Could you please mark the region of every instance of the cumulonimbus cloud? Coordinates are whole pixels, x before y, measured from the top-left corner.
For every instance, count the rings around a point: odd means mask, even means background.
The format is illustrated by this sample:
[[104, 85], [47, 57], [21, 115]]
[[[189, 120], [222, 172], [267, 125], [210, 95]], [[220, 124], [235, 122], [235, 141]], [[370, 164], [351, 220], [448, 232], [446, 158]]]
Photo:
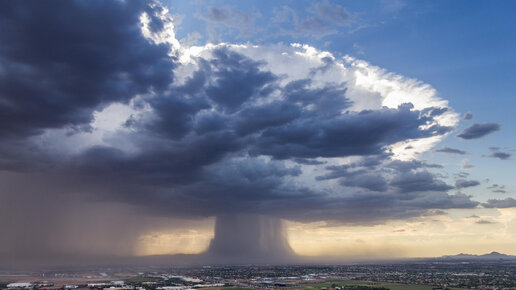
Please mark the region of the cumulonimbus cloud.
[[[181, 48], [174, 37], [171, 17], [158, 2], [55, 1], [51, 8], [38, 1], [2, 2], [0, 41], [5, 44], [0, 52], [0, 106], [1, 170], [24, 172], [45, 172], [59, 176], [74, 185], [66, 187], [74, 196], [99, 201], [121, 202], [149, 209], [155, 215], [178, 217], [206, 217], [229, 213], [255, 213], [302, 221], [333, 220], [351, 224], [380, 223], [389, 220], [432, 214], [442, 209], [475, 207], [479, 204], [463, 194], [447, 194], [452, 187], [431, 170], [439, 166], [416, 160], [419, 154], [429, 150], [456, 126], [459, 117], [429, 85], [391, 73], [352, 57], [337, 58], [330, 53], [301, 44], [260, 46], [223, 44]], [[29, 9], [35, 17], [23, 17]]]

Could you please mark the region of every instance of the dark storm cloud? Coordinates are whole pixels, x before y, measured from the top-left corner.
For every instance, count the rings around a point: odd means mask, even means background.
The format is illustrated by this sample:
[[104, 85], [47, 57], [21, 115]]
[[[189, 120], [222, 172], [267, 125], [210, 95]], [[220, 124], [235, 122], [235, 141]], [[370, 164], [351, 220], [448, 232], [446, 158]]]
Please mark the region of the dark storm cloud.
[[153, 16], [154, 12], [147, 2], [142, 1], [125, 3], [118, 1], [55, 1], [51, 3], [39, 1], [1, 1], [0, 6], [0, 41], [2, 45], [0, 52], [0, 93], [0, 138], [21, 136], [35, 134], [46, 128], [57, 128], [67, 125], [87, 125], [92, 117], [92, 110], [114, 101], [126, 102], [136, 94], [142, 94], [152, 90], [159, 92], [167, 88], [172, 80], [173, 61], [168, 55], [170, 48], [164, 45], [154, 45], [142, 36], [139, 25], [139, 18], [142, 12], [147, 12], [151, 20], [151, 28], [159, 29], [162, 25], [161, 20]]
[[465, 120], [472, 120], [473, 118], [473, 114], [469, 112], [465, 114], [463, 118]]
[[458, 137], [467, 140], [473, 139], [477, 139], [485, 136], [496, 131], [500, 130], [501, 127], [500, 124], [494, 123], [485, 123], [483, 124], [474, 124], [467, 128], [461, 133], [456, 136]]
[[427, 171], [416, 172], [410, 171], [412, 172], [404, 172], [399, 174], [391, 181], [390, 185], [399, 188], [403, 192], [426, 191], [438, 191], [444, 192], [449, 190], [453, 188], [453, 187], [436, 178], [434, 175]]
[[239, 135], [243, 136], [254, 133], [269, 127], [279, 126], [290, 122], [296, 119], [301, 115], [301, 111], [299, 107], [294, 105], [282, 102], [274, 102], [269, 104], [245, 109], [239, 112], [235, 126], [236, 131]]
[[311, 118], [301, 118], [283, 126], [270, 128], [265, 130], [250, 151], [253, 154], [259, 154], [268, 155], [278, 159], [299, 158], [334, 157], [339, 157], [355, 155], [366, 155], [379, 154], [386, 145], [410, 138], [421, 138], [444, 134], [449, 129], [436, 126], [423, 130], [418, 127], [425, 122], [426, 118], [420, 116], [419, 112], [411, 110], [409, 106], [401, 106], [397, 109], [384, 109], [373, 111], [364, 111], [356, 113], [350, 113], [338, 116], [331, 119], [315, 117]]
[[212, 63], [214, 70], [214, 74], [215, 82], [209, 85], [206, 89], [206, 93], [208, 97], [219, 105], [225, 110], [232, 112], [236, 111], [243, 103], [253, 98], [264, 97], [270, 92], [271, 88], [268, 85], [277, 78], [272, 73], [259, 70], [260, 63], [256, 62], [237, 53], [224, 49], [219, 49], [213, 52], [215, 57]]
[[[193, 124], [192, 116], [194, 115], [202, 109], [208, 107], [203, 101], [193, 99], [181, 98], [171, 95], [153, 99], [150, 103], [155, 109], [158, 119], [155, 123], [149, 125], [149, 129], [161, 135], [167, 136], [173, 139], [181, 138], [192, 130]], [[205, 127], [200, 130], [207, 130], [207, 128]], [[134, 127], [135, 123], [131, 125]]]
[[516, 199], [509, 197], [508, 198], [502, 199], [489, 199], [486, 203], [482, 203], [482, 206], [486, 208], [507, 208], [516, 207]]
[[[304, 188], [284, 184], [281, 180], [270, 177], [257, 179], [253, 181], [238, 173], [244, 169], [238, 167], [229, 169], [233, 175], [226, 175], [227, 170], [219, 175], [219, 180], [205, 180], [200, 184], [188, 186], [188, 193], [181, 201], [185, 208], [175, 209], [187, 215], [192, 214], [208, 214], [214, 211], [220, 213], [246, 213], [263, 214], [301, 221], [330, 220], [348, 224], [369, 224], [382, 223], [386, 220], [436, 214], [434, 208], [472, 208], [478, 204], [464, 195], [451, 195], [441, 192], [434, 192], [430, 194], [419, 192], [401, 194], [391, 191], [376, 192], [371, 190], [367, 190], [361, 193], [351, 194], [342, 193], [337, 196], [322, 192], [318, 192]], [[214, 200], [210, 197], [214, 189], [227, 192]], [[286, 171], [283, 175], [287, 177], [298, 173]], [[194, 203], [196, 207], [186, 207]], [[231, 178], [232, 183], [226, 182]], [[178, 198], [173, 196], [169, 198]]]
[[208, 133], [184, 141], [180, 146], [171, 148], [164, 148], [160, 146], [153, 148], [148, 147], [146, 152], [138, 155], [128, 154], [120, 150], [109, 147], [93, 147], [65, 166], [71, 166], [86, 176], [95, 176], [111, 183], [151, 185], [160, 186], [168, 186], [196, 181], [203, 177], [200, 173], [203, 166], [216, 163], [228, 154], [242, 148], [243, 144], [231, 132], [223, 131], [214, 133]]
[[[148, 207], [161, 214], [181, 217], [216, 216], [226, 212], [267, 214], [301, 220], [336, 219], [345, 218], [357, 223], [363, 216], [354, 218], [325, 210], [336, 202], [341, 203], [340, 208], [346, 208], [358, 199], [365, 206], [384, 206], [386, 202], [374, 201], [380, 199], [398, 199], [397, 193], [411, 193], [411, 197], [404, 197], [405, 216], [426, 214], [435, 206], [447, 207], [446, 201], [452, 202], [453, 207], [467, 207], [476, 204], [464, 198], [458, 199], [436, 194], [439, 199], [436, 203], [423, 203], [424, 192], [444, 192], [451, 188], [428, 171], [415, 171], [440, 166], [417, 161], [408, 162], [389, 161], [387, 165], [395, 176], [392, 180], [386, 179], [378, 167], [390, 159], [390, 154], [382, 153], [385, 146], [407, 138], [439, 135], [441, 131], [434, 128], [422, 130], [418, 126], [430, 120], [407, 104], [395, 109], [384, 109], [339, 115], [337, 112], [350, 106], [341, 87], [329, 86], [319, 89], [307, 89], [308, 81], [287, 84], [284, 88], [278, 87], [277, 78], [258, 69], [260, 64], [224, 49], [213, 53], [215, 59], [207, 60], [204, 66], [182, 85], [159, 97], [151, 98], [149, 102], [159, 118], [130, 127], [139, 135], [156, 134], [165, 139], [152, 146], [146, 145], [144, 152], [137, 155], [109, 147], [91, 148], [70, 162], [63, 163], [63, 170], [80, 176], [89, 183], [105, 185], [109, 189], [96, 198], [111, 200], [120, 199]], [[292, 184], [288, 180], [303, 173], [300, 167], [286, 167], [283, 160], [290, 160], [302, 164], [317, 164], [316, 157], [341, 157], [355, 155], [368, 155], [349, 165], [350, 170], [338, 181], [342, 186], [358, 188], [371, 192], [387, 192], [390, 185], [394, 190], [382, 196], [372, 195], [370, 201], [359, 195], [344, 196], [336, 200], [323, 191]], [[226, 98], [211, 98], [209, 92], [213, 83], [217, 84], [234, 75], [226, 74], [219, 75], [211, 73], [224, 63], [244, 75], [265, 75], [268, 82], [264, 84], [261, 78], [249, 78], [259, 85], [245, 84], [253, 88], [271, 86], [286, 97], [283, 101], [275, 101], [268, 105], [254, 104], [253, 99], [268, 96], [251, 89], [238, 96], [238, 104], [228, 111]], [[382, 210], [367, 218], [368, 222], [381, 219], [391, 219], [401, 216], [393, 211]], [[169, 122], [168, 115], [184, 117], [191, 122]], [[289, 154], [280, 156], [274, 152], [257, 152], [271, 147]], [[194, 81], [205, 86], [193, 90], [185, 89]], [[258, 155], [270, 156], [274, 159], [267, 162], [256, 159]], [[189, 111], [181, 102], [200, 105]], [[171, 107], [164, 104], [170, 100], [176, 102]], [[170, 205], [182, 205], [170, 212]], [[304, 147], [313, 150], [308, 154], [303, 153]], [[336, 172], [338, 168], [329, 166], [328, 170]], [[267, 147], [262, 144], [263, 140], [270, 142]], [[288, 136], [278, 133], [272, 134], [277, 129]], [[192, 124], [186, 128], [178, 125]], [[300, 153], [291, 148], [300, 148]]]
[[348, 178], [342, 178], [339, 183], [346, 186], [354, 187], [358, 187], [366, 189], [377, 192], [383, 192], [387, 190], [388, 186], [387, 182], [384, 177], [380, 175], [366, 174], [361, 174], [354, 177]]
[[465, 188], [472, 187], [480, 185], [480, 182], [475, 180], [471, 180], [460, 179], [456, 180], [455, 185], [456, 188]]
[[[350, 218], [357, 223], [361, 219], [335, 213], [325, 216], [325, 209], [337, 202], [344, 209], [358, 201], [363, 202], [364, 207], [386, 205], [384, 199], [398, 199], [397, 192], [413, 194], [403, 204], [405, 216], [427, 214], [433, 206], [448, 207], [447, 200], [455, 207], [470, 206], [475, 204], [465, 198], [457, 199], [445, 194], [433, 203], [424, 204], [424, 192], [444, 192], [451, 188], [429, 172], [420, 170], [439, 166], [418, 161], [406, 162], [388, 161], [392, 157], [384, 152], [386, 146], [403, 140], [436, 136], [446, 133], [451, 128], [434, 126], [424, 129], [420, 128], [445, 110], [432, 114], [412, 109], [412, 104], [405, 104], [395, 109], [386, 108], [341, 114], [352, 104], [346, 96], [345, 84], [329, 84], [315, 89], [307, 79], [280, 85], [277, 76], [262, 69], [263, 64], [224, 47], [212, 50], [210, 58], [199, 58], [197, 70], [180, 85], [171, 86], [164, 92], [154, 91], [145, 101], [153, 110], [153, 118], [131, 118], [125, 125], [132, 133], [127, 137], [143, 144], [137, 153], [129, 153], [111, 146], [92, 147], [68, 160], [58, 160], [53, 169], [76, 180], [79, 188], [92, 183], [104, 189], [95, 191], [95, 199], [114, 201], [120, 200], [146, 207], [167, 216], [215, 216], [225, 213], [251, 212], [307, 220]], [[324, 191], [290, 183], [289, 179], [299, 176], [303, 172], [300, 167], [287, 167], [283, 161], [291, 160], [300, 164], [318, 164], [318, 157], [345, 157], [354, 155], [365, 156], [348, 166], [354, 170], [341, 177], [339, 184], [372, 192], [388, 192], [389, 187], [396, 190], [382, 196], [372, 194], [370, 201], [359, 195], [343, 196], [336, 200]], [[393, 211], [381, 210], [367, 221], [396, 218], [403, 216]], [[378, 167], [386, 162], [395, 178], [387, 179]], [[274, 93], [283, 97], [268, 103], [259, 102]], [[261, 161], [259, 156], [273, 157], [271, 161]], [[327, 170], [336, 172], [334, 167]]]
[[[441, 209], [458, 208], [473, 208], [477, 206], [478, 202], [471, 201], [469, 197], [461, 194], [453, 195], [449, 195], [445, 193], [435, 192], [430, 194], [424, 193], [417, 193], [401, 195], [393, 192], [381, 192], [375, 193], [371, 191], [339, 198], [331, 199], [322, 205], [319, 200], [305, 199], [303, 203], [297, 204], [298, 208], [302, 208], [306, 211], [307, 215], [297, 217], [297, 220], [306, 221], [310, 221], [314, 217], [326, 217], [323, 219], [334, 221], [341, 224], [355, 225], [360, 224], [365, 225], [383, 223], [387, 221], [381, 217], [389, 217], [389, 219], [402, 219], [419, 216], [442, 214], [442, 210], [434, 210], [437, 208]], [[288, 217], [299, 214], [286, 207], [284, 214]], [[310, 201], [313, 205], [307, 205]]]
[[304, 165], [320, 165], [325, 164], [328, 162], [322, 161], [320, 161], [312, 159], [299, 158], [295, 158], [291, 161], [293, 161], [296, 163]]
[[463, 155], [467, 154], [467, 152], [462, 150], [449, 147], [445, 147], [435, 150], [435, 152], [446, 153], [456, 154]]
[[326, 169], [330, 172], [326, 174], [321, 176], [317, 176], [315, 180], [328, 180], [335, 179], [348, 176], [353, 176], [357, 174], [361, 174], [367, 172], [364, 170], [355, 170], [353, 171], [349, 169], [354, 168], [352, 165], [342, 165], [338, 166], [332, 165], [334, 166], [327, 166]]
[[381, 167], [379, 163], [372, 162], [372, 160], [378, 160], [387, 161], [380, 159], [386, 155], [381, 155], [374, 158], [368, 157], [355, 163], [337, 166], [329, 166], [325, 168], [330, 172], [324, 175], [316, 177], [316, 180], [324, 180], [339, 179], [339, 183], [344, 186], [361, 188], [375, 192], [384, 192], [389, 190], [393, 193], [411, 193], [426, 192], [430, 191], [435, 192], [445, 192], [453, 188], [439, 179], [439, 176], [424, 169], [427, 168], [439, 168], [439, 166], [434, 164], [429, 164], [419, 161], [394, 161], [383, 163]]
[[[351, 224], [375, 224], [391, 220], [443, 213], [443, 209], [476, 207], [478, 203], [461, 194], [451, 195], [446, 192], [453, 187], [442, 181], [442, 176], [430, 171], [443, 166], [419, 161], [396, 161], [388, 148], [398, 142], [445, 135], [453, 128], [437, 125], [436, 118], [447, 112], [446, 108], [415, 109], [409, 102], [393, 109], [384, 107], [372, 110], [352, 111], [346, 82], [316, 82], [307, 75], [292, 80], [267, 70], [265, 62], [255, 60], [226, 45], [209, 48], [187, 65], [176, 63], [169, 45], [158, 45], [142, 36], [138, 18], [145, 11], [151, 19], [151, 29], [158, 31], [165, 26], [153, 13], [161, 7], [143, 2], [58, 1], [51, 7], [40, 1], [1, 2], [0, 96], [0, 164], [4, 181], [15, 171], [24, 174], [24, 181], [30, 181], [32, 175], [41, 174], [46, 182], [35, 188], [21, 186], [1, 195], [3, 206], [21, 194], [28, 201], [46, 200], [60, 202], [63, 193], [73, 199], [62, 204], [75, 206], [84, 200], [101, 204], [118, 203], [133, 207], [143, 215], [196, 218], [246, 213], [303, 221], [331, 220]], [[91, 125], [92, 113], [114, 103], [124, 103], [134, 111], [121, 128], [105, 133]], [[337, 23], [345, 23], [347, 15], [326, 2], [313, 6], [316, 12]], [[314, 179], [304, 176], [312, 168], [319, 176]], [[329, 158], [347, 158], [349, 162], [343, 165]], [[338, 65], [327, 59], [324, 66]], [[73, 150], [64, 150], [68, 141]], [[335, 180], [337, 187], [329, 186]], [[17, 204], [22, 210], [23, 201]]]

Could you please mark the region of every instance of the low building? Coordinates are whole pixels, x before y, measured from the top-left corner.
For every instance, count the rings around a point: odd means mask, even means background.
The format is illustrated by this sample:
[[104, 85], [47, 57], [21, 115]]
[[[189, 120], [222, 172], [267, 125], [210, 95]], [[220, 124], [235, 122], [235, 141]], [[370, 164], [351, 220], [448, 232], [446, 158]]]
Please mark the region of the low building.
[[7, 288], [15, 289], [21, 289], [19, 288], [26, 289], [33, 288], [35, 284], [29, 283], [21, 282], [23, 283], [11, 283], [7, 285]]

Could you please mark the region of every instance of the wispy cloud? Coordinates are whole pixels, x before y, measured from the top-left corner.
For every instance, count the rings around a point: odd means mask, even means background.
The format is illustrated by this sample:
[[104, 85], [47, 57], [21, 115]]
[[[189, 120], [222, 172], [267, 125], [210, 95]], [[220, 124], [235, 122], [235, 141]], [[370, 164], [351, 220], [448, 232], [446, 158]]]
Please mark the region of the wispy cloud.
[[487, 202], [483, 203], [482, 204], [483, 207], [488, 208], [507, 208], [516, 207], [516, 199], [509, 197], [508, 198], [502, 199], [489, 199]]
[[471, 180], [459, 179], [455, 181], [455, 187], [460, 189], [461, 188], [465, 188], [472, 187], [480, 185], [480, 182], [475, 180]]
[[306, 10], [310, 16], [304, 18], [300, 17], [296, 11], [287, 6], [283, 6], [274, 10], [274, 16], [273, 21], [277, 23], [287, 23], [292, 24], [291, 29], [283, 29], [283, 33], [290, 34], [295, 36], [302, 35], [309, 35], [318, 38], [337, 33], [339, 27], [351, 25], [351, 15], [345, 8], [340, 5], [332, 3], [326, 0], [320, 2], [316, 2]]
[[483, 124], [474, 124], [464, 130], [464, 131], [457, 135], [457, 137], [461, 138], [466, 140], [477, 139], [481, 138], [487, 135], [500, 130], [501, 127], [500, 124], [494, 123], [485, 123]]
[[196, 15], [200, 19], [205, 20], [208, 24], [207, 29], [210, 36], [210, 42], [217, 43], [221, 41], [220, 37], [226, 33], [237, 32], [237, 37], [249, 37], [258, 33], [259, 28], [255, 24], [256, 19], [262, 15], [256, 10], [246, 11], [238, 10], [232, 7], [226, 6], [228, 7], [211, 7], [207, 8], [207, 11], [201, 12]]
[[475, 168], [475, 166], [474, 165], [470, 163], [468, 159], [464, 159], [463, 161], [462, 159], [461, 165], [461, 169], [464, 170], [469, 170]]
[[508, 160], [511, 158], [512, 154], [507, 152], [501, 151], [501, 148], [497, 147], [489, 147], [489, 149], [492, 153], [488, 155], [482, 155], [483, 157], [487, 157], [496, 158], [502, 160]]
[[497, 223], [489, 220], [482, 219], [477, 221], [474, 223], [481, 225], [487, 225], [493, 224]]
[[463, 155], [467, 154], [467, 152], [459, 149], [448, 147], [442, 147], [442, 148], [435, 150], [435, 152], [444, 153], [449, 153], [454, 154]]

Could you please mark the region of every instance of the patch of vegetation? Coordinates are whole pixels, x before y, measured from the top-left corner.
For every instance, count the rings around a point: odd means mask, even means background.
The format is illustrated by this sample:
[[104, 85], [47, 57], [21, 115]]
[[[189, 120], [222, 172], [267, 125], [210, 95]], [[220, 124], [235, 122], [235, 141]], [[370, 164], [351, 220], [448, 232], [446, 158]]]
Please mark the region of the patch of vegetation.
[[315, 283], [305, 284], [303, 288], [306, 289], [316, 289], [320, 290], [325, 289], [334, 289], [337, 287], [344, 290], [388, 290], [386, 289], [395, 290], [431, 290], [435, 287], [431, 286], [421, 285], [412, 285], [392, 283], [373, 282], [357, 281], [338, 280], [334, 281], [329, 281], [322, 283]]

